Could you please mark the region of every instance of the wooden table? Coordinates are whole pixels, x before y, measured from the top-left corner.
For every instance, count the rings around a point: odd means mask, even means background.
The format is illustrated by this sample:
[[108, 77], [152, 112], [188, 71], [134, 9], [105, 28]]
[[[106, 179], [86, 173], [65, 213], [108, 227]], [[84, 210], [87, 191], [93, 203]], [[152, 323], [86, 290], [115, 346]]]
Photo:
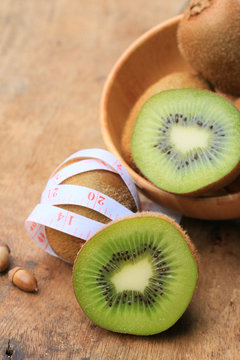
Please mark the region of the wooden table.
[[179, 13], [186, 2], [177, 0], [137, 0], [133, 1], [95, 0], [9, 0], [0, 2], [0, 162], [1, 166], [0, 189], [1, 210], [0, 223], [0, 239], [8, 243], [11, 249], [11, 266], [23, 266], [33, 271], [38, 280], [40, 291], [36, 295], [22, 292], [8, 282], [7, 273], [0, 274], [0, 359], [49, 359], [108, 360], [117, 359], [140, 360], [144, 359], [173, 360], [201, 359], [236, 360], [240, 359], [240, 312], [239, 307], [240, 291], [239, 287], [240, 281], [239, 269], [240, 261], [240, 223], [235, 221], [209, 222], [183, 218], [182, 223], [200, 252], [201, 259], [199, 284], [189, 308], [180, 320], [168, 331], [152, 337], [140, 337], [115, 334], [102, 329], [92, 323], [81, 311], [74, 297], [71, 281], [71, 266], [45, 253], [29, 237], [24, 227], [24, 221], [39, 201], [40, 195], [52, 170], [71, 153], [83, 148], [104, 147], [99, 125], [99, 101], [105, 79], [113, 65], [123, 51], [140, 35], [153, 26]]

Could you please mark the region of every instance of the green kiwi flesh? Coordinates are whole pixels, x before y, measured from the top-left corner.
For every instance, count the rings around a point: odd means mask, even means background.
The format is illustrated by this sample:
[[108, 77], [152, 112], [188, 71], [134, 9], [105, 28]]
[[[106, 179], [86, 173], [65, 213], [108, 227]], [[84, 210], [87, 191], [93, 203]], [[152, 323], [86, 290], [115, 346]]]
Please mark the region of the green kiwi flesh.
[[73, 270], [73, 287], [77, 300], [85, 314], [96, 324], [111, 331], [139, 335], [151, 335], [164, 331], [173, 325], [181, 316], [186, 309], [190, 302], [196, 285], [198, 274], [196, 259], [196, 251], [189, 238], [179, 225], [170, 218], [161, 214], [146, 212], [128, 216], [113, 222], [94, 235], [82, 248], [76, 258]]
[[200, 195], [210, 190], [216, 190], [232, 182], [240, 172], [240, 114], [236, 107], [227, 100], [213, 92], [196, 89], [180, 89], [165, 91], [151, 97], [142, 107], [136, 121], [131, 141], [131, 148], [133, 159], [137, 166], [145, 177], [158, 187], [169, 192], [186, 195]]
[[138, 112], [139, 112], [143, 104], [152, 96], [160, 92], [172, 89], [191, 88], [203, 89], [207, 90], [211, 90], [210, 84], [203, 78], [200, 74], [188, 71], [179, 71], [170, 73], [164, 76], [152, 85], [142, 94], [134, 105], [124, 126], [122, 135], [121, 144], [121, 148], [123, 155], [125, 159], [133, 169], [137, 170], [131, 154], [131, 139], [132, 133]]

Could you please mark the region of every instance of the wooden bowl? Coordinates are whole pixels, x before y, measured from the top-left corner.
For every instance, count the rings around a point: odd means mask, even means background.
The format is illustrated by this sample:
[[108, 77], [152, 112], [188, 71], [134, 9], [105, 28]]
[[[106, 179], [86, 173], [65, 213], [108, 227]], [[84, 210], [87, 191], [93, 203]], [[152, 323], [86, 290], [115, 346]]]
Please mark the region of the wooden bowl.
[[160, 189], [144, 178], [131, 168], [124, 158], [121, 149], [121, 138], [123, 131], [124, 125], [129, 116], [130, 112], [140, 97], [148, 88], [162, 77], [172, 72], [177, 71], [191, 70], [190, 66], [183, 60], [178, 50], [176, 40], [176, 33], [178, 24], [181, 18], [181, 14], [155, 27], [136, 40], [123, 54], [117, 62], [108, 77], [104, 87], [101, 100], [100, 115], [100, 121], [103, 138], [108, 150], [115, 154], [125, 166], [134, 180], [139, 189], [148, 197], [161, 205], [181, 213], [186, 216], [196, 218], [214, 220], [240, 218], [240, 191], [230, 194], [220, 196], [202, 197], [189, 197], [171, 194]]

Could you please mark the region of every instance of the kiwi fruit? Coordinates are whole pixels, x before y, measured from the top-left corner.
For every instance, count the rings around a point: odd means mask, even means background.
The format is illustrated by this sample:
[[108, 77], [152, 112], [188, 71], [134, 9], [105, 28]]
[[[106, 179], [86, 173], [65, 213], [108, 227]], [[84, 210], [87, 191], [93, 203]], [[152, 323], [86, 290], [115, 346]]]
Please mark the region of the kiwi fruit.
[[212, 92], [196, 89], [180, 89], [164, 91], [151, 97], [143, 106], [137, 118], [131, 141], [131, 149], [133, 158], [137, 166], [147, 179], [160, 188], [171, 193], [186, 195], [200, 195], [219, 189], [232, 182], [240, 174], [240, 114], [234, 105], [224, 98]]
[[240, 24], [240, 0], [194, 0], [189, 3], [179, 24], [177, 35], [178, 46], [181, 54], [189, 64], [215, 87], [222, 91], [236, 96], [240, 96]]
[[[79, 185], [94, 189], [103, 193], [117, 201], [133, 212], [137, 211], [135, 202], [127, 186], [119, 175], [110, 171], [102, 170], [94, 170], [92, 171], [88, 171], [73, 176], [63, 181], [61, 184], [66, 184]], [[46, 234], [50, 245], [54, 252], [63, 259], [71, 263], [73, 263], [78, 251], [85, 242], [84, 240], [46, 226]], [[112, 220], [95, 210], [86, 207], [69, 204], [59, 205], [59, 207], [97, 221], [105, 224]], [[69, 162], [63, 166], [69, 165]]]
[[236, 193], [240, 192], [240, 176], [238, 176], [237, 179], [236, 179], [224, 189], [227, 191], [229, 192], [227, 193]]
[[233, 95], [224, 93], [223, 92], [218, 90], [219, 89], [214, 89], [215, 92], [219, 95], [225, 98], [229, 101], [234, 104], [237, 99], [237, 97]]
[[74, 264], [73, 273], [73, 284], [74, 292], [78, 302], [85, 313], [93, 322], [104, 328], [115, 332], [139, 335], [151, 335], [164, 331], [173, 325], [182, 315], [191, 301], [198, 278], [197, 253], [190, 239], [180, 226], [167, 216], [159, 213], [143, 212], [122, 218], [107, 225], [93, 236], [82, 248], [78, 254]]
[[240, 97], [236, 99], [234, 103], [234, 104], [239, 111], [240, 111]]
[[146, 101], [152, 96], [162, 91], [173, 89], [188, 88], [194, 88], [210, 90], [212, 89], [210, 85], [202, 76], [197, 73], [188, 71], [181, 71], [168, 74], [155, 83], [146, 90], [138, 100], [131, 111], [127, 120], [124, 127], [121, 142], [121, 147], [124, 158], [131, 167], [136, 171], [138, 171], [134, 162], [132, 158], [131, 151], [131, 138], [135, 122], [138, 114], [141, 108]]
[[203, 197], [217, 197], [227, 195], [229, 194], [229, 190], [228, 192], [227, 188], [224, 187], [217, 190], [208, 192], [207, 192], [201, 195]]

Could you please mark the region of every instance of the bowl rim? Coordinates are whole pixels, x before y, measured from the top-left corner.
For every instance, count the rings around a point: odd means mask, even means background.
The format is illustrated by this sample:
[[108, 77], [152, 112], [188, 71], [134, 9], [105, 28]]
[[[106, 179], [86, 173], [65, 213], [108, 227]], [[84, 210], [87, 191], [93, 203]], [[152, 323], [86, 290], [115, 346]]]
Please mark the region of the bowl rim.
[[[154, 189], [166, 197], [167, 196], [173, 199], [179, 199], [179, 201], [191, 201], [200, 202], [206, 206], [211, 203], [219, 203], [223, 206], [232, 202], [237, 202], [240, 198], [240, 192], [225, 194], [220, 196], [198, 197], [193, 197], [170, 193], [158, 188], [148, 180], [143, 177], [130, 167], [130, 166], [126, 161], [113, 143], [107, 122], [107, 111], [106, 111], [109, 95], [111, 91], [112, 85], [118, 72], [121, 68], [122, 65], [126, 60], [139, 46], [164, 28], [178, 23], [184, 14], [180, 14], [165, 21], [153, 27], [141, 35], [131, 44], [130, 44], [114, 64], [105, 81], [102, 92], [100, 102], [100, 127], [104, 143], [108, 150], [114, 154], [123, 164], [136, 184], [140, 191], [146, 189], [146, 191], [150, 192]], [[223, 219], [232, 219], [232, 217], [226, 217]], [[234, 217], [238, 219], [238, 216]]]

